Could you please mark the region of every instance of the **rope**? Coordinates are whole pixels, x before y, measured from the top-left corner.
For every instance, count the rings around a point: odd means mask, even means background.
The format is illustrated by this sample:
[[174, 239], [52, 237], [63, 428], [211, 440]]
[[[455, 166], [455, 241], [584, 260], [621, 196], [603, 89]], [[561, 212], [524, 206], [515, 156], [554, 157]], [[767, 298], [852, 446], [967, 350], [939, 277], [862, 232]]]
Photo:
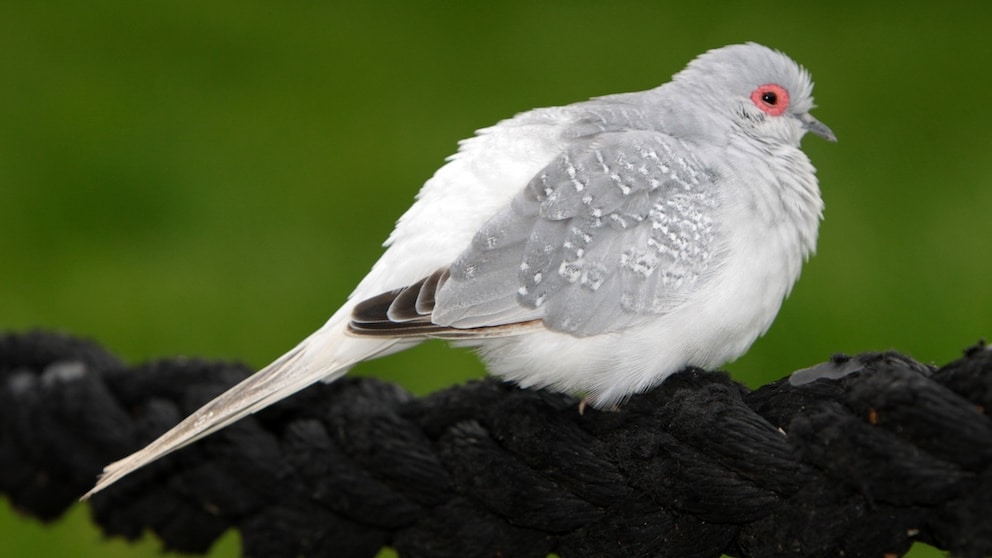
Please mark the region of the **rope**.
[[[964, 557], [992, 556], [992, 352], [978, 345], [961, 359], [936, 370], [893, 352], [834, 357], [822, 370], [855, 372], [802, 384], [787, 378], [750, 391], [723, 374], [687, 369], [614, 411], [579, 410], [572, 397], [518, 388], [492, 380], [472, 382], [417, 399], [398, 387], [375, 380], [350, 378], [311, 388], [135, 473], [92, 499], [92, 518], [107, 534], [133, 538], [150, 528], [168, 549], [201, 554], [228, 528], [239, 529], [245, 557], [372, 557], [384, 546], [394, 547], [402, 557], [571, 557], [874, 556], [902, 555], [914, 541], [922, 541]], [[103, 465], [137, 449], [251, 371], [241, 364], [180, 358], [160, 359], [131, 368], [93, 342], [46, 332], [0, 335], [0, 489], [16, 508], [45, 522], [57, 518], [89, 488]]]

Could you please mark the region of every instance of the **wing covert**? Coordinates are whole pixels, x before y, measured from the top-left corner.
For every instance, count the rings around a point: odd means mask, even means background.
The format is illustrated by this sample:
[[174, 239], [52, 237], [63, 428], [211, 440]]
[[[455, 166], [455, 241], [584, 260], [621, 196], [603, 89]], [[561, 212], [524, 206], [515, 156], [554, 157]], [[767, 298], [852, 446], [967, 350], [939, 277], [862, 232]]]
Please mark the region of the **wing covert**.
[[599, 134], [573, 142], [573, 147], [548, 164], [507, 207], [489, 220], [475, 236], [470, 247], [449, 267], [449, 276], [438, 287], [430, 320], [440, 327], [473, 328], [541, 320], [550, 329], [585, 336], [622, 329], [648, 317], [668, 313], [704, 282], [713, 266], [719, 243], [712, 216], [718, 204], [715, 176], [678, 139], [650, 130]]

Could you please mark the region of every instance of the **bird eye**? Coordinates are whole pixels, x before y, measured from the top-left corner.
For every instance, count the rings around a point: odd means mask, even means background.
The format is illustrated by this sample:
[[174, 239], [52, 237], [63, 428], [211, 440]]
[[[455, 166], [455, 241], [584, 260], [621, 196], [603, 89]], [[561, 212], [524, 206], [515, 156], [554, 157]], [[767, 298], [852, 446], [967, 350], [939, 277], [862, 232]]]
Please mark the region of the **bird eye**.
[[789, 94], [784, 88], [776, 84], [766, 84], [759, 87], [753, 91], [750, 97], [753, 103], [764, 112], [772, 116], [778, 116], [785, 112], [789, 104]]

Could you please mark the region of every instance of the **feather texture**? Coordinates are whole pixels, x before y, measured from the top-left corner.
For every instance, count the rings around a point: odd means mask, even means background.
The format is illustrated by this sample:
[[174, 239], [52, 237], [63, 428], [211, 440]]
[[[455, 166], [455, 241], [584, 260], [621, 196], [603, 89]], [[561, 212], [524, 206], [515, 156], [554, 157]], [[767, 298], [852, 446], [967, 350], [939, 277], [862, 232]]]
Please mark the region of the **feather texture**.
[[334, 381], [359, 362], [401, 351], [427, 338], [442, 338], [476, 348], [492, 373], [526, 387], [544, 387], [584, 394], [593, 405], [610, 406], [653, 386], [684, 366], [713, 367], [739, 356], [766, 331], [815, 246], [823, 206], [813, 167], [798, 146], [807, 131], [834, 140], [831, 130], [811, 116], [813, 87], [807, 72], [782, 53], [752, 43], [715, 49], [698, 57], [668, 83], [647, 91], [606, 96], [566, 106], [531, 110], [494, 125], [461, 142], [457, 153], [427, 181], [386, 242], [386, 251], [342, 307], [320, 328], [283, 356], [200, 409], [140, 451], [108, 466], [91, 495], [132, 471], [318, 381]]

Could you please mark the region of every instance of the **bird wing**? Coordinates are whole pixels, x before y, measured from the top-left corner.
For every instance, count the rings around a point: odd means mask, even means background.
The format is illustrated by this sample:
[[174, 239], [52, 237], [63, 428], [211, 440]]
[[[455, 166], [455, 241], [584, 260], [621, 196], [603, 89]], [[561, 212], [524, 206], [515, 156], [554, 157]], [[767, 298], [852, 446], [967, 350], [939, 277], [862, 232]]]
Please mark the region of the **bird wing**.
[[522, 191], [478, 231], [469, 247], [449, 266], [409, 287], [374, 297], [357, 305], [349, 328], [356, 334], [464, 338], [514, 334], [536, 325], [581, 337], [620, 330], [647, 318], [669, 312], [705, 283], [716, 264], [720, 243], [713, 216], [719, 205], [716, 174], [706, 167], [681, 140], [655, 131], [626, 130], [597, 133], [573, 140], [571, 146], [536, 175]]

